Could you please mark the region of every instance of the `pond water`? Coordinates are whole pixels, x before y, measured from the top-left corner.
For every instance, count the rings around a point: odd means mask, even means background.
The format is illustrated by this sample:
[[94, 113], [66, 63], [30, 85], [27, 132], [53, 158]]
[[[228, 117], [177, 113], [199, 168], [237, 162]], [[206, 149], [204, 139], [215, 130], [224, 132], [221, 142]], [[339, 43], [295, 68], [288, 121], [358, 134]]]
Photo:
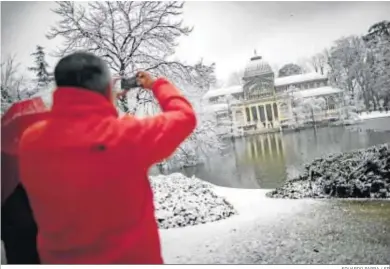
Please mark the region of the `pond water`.
[[272, 189], [280, 186], [290, 177], [296, 176], [303, 168], [305, 164], [320, 156], [363, 148], [382, 143], [390, 142], [390, 117], [384, 118], [367, 120], [358, 125], [346, 127], [325, 127], [316, 129], [309, 129], [292, 133], [279, 133], [259, 135], [231, 140], [226, 140], [227, 146], [224, 154], [209, 156], [206, 164], [169, 172], [180, 172], [188, 176], [194, 175], [199, 178], [219, 186], [237, 188], [251, 188]]

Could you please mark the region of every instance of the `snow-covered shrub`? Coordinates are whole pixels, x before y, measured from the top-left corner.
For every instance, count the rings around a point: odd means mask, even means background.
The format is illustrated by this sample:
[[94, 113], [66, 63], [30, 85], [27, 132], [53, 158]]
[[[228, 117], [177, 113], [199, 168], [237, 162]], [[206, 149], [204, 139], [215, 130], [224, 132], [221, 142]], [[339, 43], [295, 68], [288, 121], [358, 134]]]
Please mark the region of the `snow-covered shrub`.
[[276, 198], [324, 198], [328, 197], [351, 198], [386, 198], [390, 199], [390, 148], [389, 144], [384, 144], [365, 149], [337, 154], [332, 154], [324, 157], [318, 158], [305, 166], [304, 172], [288, 181], [281, 187], [269, 193], [268, 196]]
[[164, 229], [181, 227], [216, 221], [224, 219], [236, 214], [236, 212], [231, 204], [228, 203], [224, 198], [220, 197], [213, 192], [213, 185], [202, 181], [196, 177], [189, 178], [179, 173], [176, 173], [166, 176], [161, 175], [157, 176], [151, 176], [150, 181], [154, 194], [155, 214], [160, 228]]

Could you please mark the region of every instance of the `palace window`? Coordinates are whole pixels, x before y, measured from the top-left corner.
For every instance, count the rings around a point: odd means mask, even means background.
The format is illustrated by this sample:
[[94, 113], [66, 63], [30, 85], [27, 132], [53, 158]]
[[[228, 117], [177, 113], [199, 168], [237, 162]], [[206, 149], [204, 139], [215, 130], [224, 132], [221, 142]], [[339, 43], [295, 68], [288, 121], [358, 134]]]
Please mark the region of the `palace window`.
[[251, 121], [250, 112], [249, 108], [248, 107], [244, 110], [246, 111], [246, 116], [247, 122], [250, 122]]
[[218, 98], [216, 97], [211, 97], [213, 98], [209, 98], [209, 102], [211, 103], [215, 103], [216, 102]]
[[336, 109], [336, 103], [333, 97], [331, 95], [328, 99], [328, 110], [332, 110]]
[[263, 105], [259, 105], [258, 108], [259, 108], [260, 120], [261, 122], [265, 122], [266, 121], [264, 107]]
[[272, 117], [272, 108], [270, 104], [268, 104], [266, 105], [266, 109], [267, 117], [268, 121], [272, 121], [273, 120]]
[[238, 122], [242, 122], [243, 120], [243, 115], [241, 111], [236, 111], [235, 113], [235, 117]]
[[255, 122], [259, 121], [258, 120], [257, 110], [255, 106], [251, 107], [252, 117], [253, 115], [253, 121]]
[[275, 119], [277, 120], [279, 115], [278, 114], [278, 110], [277, 105], [275, 102], [273, 105]]

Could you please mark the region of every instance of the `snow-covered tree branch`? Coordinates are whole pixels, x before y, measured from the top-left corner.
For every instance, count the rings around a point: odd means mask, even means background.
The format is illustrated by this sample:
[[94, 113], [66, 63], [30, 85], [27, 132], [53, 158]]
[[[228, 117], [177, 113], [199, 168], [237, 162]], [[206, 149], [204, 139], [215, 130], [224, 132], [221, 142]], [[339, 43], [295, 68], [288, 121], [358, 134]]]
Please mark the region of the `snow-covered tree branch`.
[[345, 90], [350, 97], [351, 103], [348, 103], [349, 106], [360, 106], [362, 100], [366, 109], [371, 110], [376, 110], [380, 109], [384, 106], [390, 107], [390, 25], [390, 21], [382, 21], [371, 26], [367, 35], [362, 37], [354, 36], [339, 39], [329, 51], [328, 58], [330, 80], [332, 85]]
[[[217, 120], [214, 114], [204, 109], [205, 105], [201, 98], [202, 94], [194, 94], [187, 96], [191, 102], [196, 112], [198, 119], [198, 125], [194, 132], [179, 148], [172, 157], [163, 164], [166, 168], [178, 168], [195, 165], [204, 162], [210, 154], [220, 153], [221, 154], [225, 146], [220, 135], [219, 129], [224, 127], [219, 125]], [[187, 92], [197, 92], [193, 89], [188, 89]]]
[[46, 54], [43, 47], [37, 44], [36, 51], [30, 55], [35, 58], [34, 61], [34, 66], [27, 68], [31, 71], [35, 74], [36, 78], [37, 86], [39, 88], [48, 86], [49, 83], [53, 81], [53, 76], [47, 70], [49, 66], [47, 62], [46, 61]]
[[[216, 80], [213, 75], [214, 69], [214, 64], [208, 65], [204, 64], [202, 60], [194, 65], [187, 64], [173, 58], [179, 37], [189, 35], [193, 29], [183, 25], [182, 16], [184, 3], [178, 2], [135, 2], [131, 1], [115, 2], [88, 2], [87, 6], [74, 2], [58, 2], [58, 7], [52, 10], [62, 18], [50, 31], [46, 36], [51, 39], [61, 36], [64, 40], [63, 46], [55, 53], [58, 57], [77, 50], [86, 50], [94, 53], [104, 58], [113, 71], [121, 75], [131, 76], [138, 70], [147, 70], [155, 75], [164, 76], [179, 84], [187, 83], [193, 85], [198, 89], [207, 88]], [[148, 92], [138, 89], [135, 95], [135, 101], [129, 106], [127, 98], [122, 98], [119, 104], [121, 109], [125, 112], [135, 113], [139, 106], [153, 102]]]

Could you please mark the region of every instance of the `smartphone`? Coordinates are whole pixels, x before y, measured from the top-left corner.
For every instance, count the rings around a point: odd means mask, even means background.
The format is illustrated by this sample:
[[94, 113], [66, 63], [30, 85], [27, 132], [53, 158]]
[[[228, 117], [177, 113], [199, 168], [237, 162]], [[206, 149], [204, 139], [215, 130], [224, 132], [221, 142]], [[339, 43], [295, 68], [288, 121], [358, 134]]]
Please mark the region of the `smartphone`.
[[129, 78], [122, 78], [121, 81], [121, 89], [124, 90], [128, 90], [130, 89], [139, 87], [138, 82], [137, 84], [136, 76]]

